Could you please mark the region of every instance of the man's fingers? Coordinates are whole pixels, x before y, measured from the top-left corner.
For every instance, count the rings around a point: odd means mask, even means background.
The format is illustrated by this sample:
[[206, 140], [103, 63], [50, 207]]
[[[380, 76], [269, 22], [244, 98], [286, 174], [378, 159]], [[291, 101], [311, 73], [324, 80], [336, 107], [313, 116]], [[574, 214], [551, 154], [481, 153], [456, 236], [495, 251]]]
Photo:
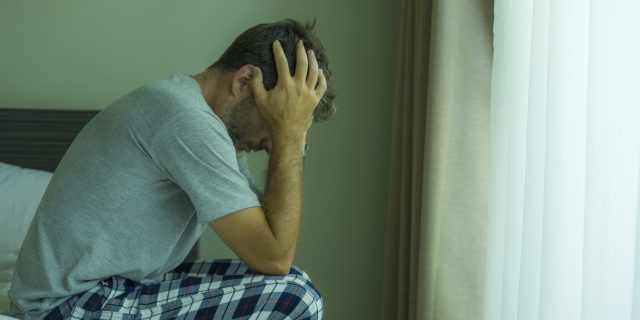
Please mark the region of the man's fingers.
[[327, 88], [327, 84], [326, 79], [324, 75], [324, 71], [321, 69], [320, 68], [319, 77], [319, 83], [316, 89], [315, 88], [317, 98], [320, 99], [321, 99], [325, 92]]
[[263, 78], [261, 70], [257, 67], [252, 67], [252, 75], [250, 83], [253, 93], [256, 102], [260, 101], [260, 102], [264, 101], [266, 94], [266, 90], [263, 84]]
[[307, 55], [302, 41], [299, 41], [297, 45], [296, 52], [296, 68], [295, 77], [298, 81], [303, 82], [306, 80], [307, 76], [308, 64]]
[[307, 85], [312, 88], [315, 89], [319, 79], [319, 74], [318, 63], [314, 53], [311, 49], [307, 53], [309, 64], [309, 71], [307, 77]]
[[287, 78], [290, 77], [290, 71], [288, 66], [288, 62], [283, 49], [279, 41], [277, 40], [272, 44], [273, 49], [274, 57], [278, 74], [278, 83]]

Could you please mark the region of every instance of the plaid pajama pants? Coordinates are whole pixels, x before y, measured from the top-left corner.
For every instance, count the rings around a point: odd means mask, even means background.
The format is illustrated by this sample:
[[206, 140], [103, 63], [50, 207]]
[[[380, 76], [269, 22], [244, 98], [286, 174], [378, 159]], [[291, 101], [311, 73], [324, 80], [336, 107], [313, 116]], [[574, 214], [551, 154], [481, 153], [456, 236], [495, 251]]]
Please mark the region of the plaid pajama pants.
[[269, 276], [252, 273], [245, 264], [237, 260], [217, 260], [213, 261], [200, 261], [182, 264], [172, 272], [165, 275], [165, 280], [157, 284], [141, 284], [119, 277], [102, 280], [97, 286], [86, 292], [70, 298], [47, 315], [44, 319], [322, 319], [323, 311], [322, 298], [304, 271], [294, 266], [286, 276]]

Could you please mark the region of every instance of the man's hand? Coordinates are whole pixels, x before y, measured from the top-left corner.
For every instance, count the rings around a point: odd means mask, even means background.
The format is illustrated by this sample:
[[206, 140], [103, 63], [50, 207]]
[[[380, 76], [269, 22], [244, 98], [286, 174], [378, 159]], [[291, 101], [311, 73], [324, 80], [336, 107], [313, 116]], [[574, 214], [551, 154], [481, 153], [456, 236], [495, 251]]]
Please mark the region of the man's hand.
[[260, 69], [255, 67], [251, 85], [256, 103], [262, 115], [271, 127], [274, 143], [281, 139], [288, 139], [293, 138], [297, 140], [301, 138], [303, 142], [312, 121], [313, 113], [327, 87], [326, 80], [322, 71], [318, 67], [318, 63], [312, 50], [306, 51], [301, 41], [297, 44], [296, 53], [296, 68], [294, 76], [290, 75], [287, 59], [279, 41], [274, 41], [273, 50], [278, 76], [277, 84], [273, 89], [267, 92], [264, 87], [262, 74]]

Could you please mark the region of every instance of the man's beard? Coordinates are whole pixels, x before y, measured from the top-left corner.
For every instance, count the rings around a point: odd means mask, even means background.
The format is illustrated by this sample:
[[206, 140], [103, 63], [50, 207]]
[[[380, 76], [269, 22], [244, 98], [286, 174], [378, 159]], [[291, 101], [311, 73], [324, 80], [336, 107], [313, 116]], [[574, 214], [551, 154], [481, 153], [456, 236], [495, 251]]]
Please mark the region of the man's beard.
[[249, 148], [257, 147], [252, 144], [251, 139], [253, 132], [252, 124], [250, 122], [250, 115], [257, 107], [254, 100], [250, 98], [242, 102], [234, 108], [225, 116], [222, 119], [224, 123], [236, 149]]

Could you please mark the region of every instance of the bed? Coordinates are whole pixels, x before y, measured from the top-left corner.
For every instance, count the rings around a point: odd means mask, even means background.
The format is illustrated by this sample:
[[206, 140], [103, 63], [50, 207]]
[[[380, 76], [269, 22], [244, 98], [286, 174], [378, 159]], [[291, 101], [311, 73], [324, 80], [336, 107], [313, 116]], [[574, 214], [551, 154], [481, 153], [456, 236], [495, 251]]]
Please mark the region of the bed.
[[[100, 111], [80, 110], [52, 110], [0, 108], [0, 187], [4, 186], [4, 190], [0, 191], [0, 217], [3, 221], [0, 227], [0, 320], [8, 311], [8, 298], [5, 293], [9, 286], [17, 253], [31, 218], [51, 176], [71, 142], [88, 121]], [[184, 261], [191, 261], [198, 258], [197, 243]]]

